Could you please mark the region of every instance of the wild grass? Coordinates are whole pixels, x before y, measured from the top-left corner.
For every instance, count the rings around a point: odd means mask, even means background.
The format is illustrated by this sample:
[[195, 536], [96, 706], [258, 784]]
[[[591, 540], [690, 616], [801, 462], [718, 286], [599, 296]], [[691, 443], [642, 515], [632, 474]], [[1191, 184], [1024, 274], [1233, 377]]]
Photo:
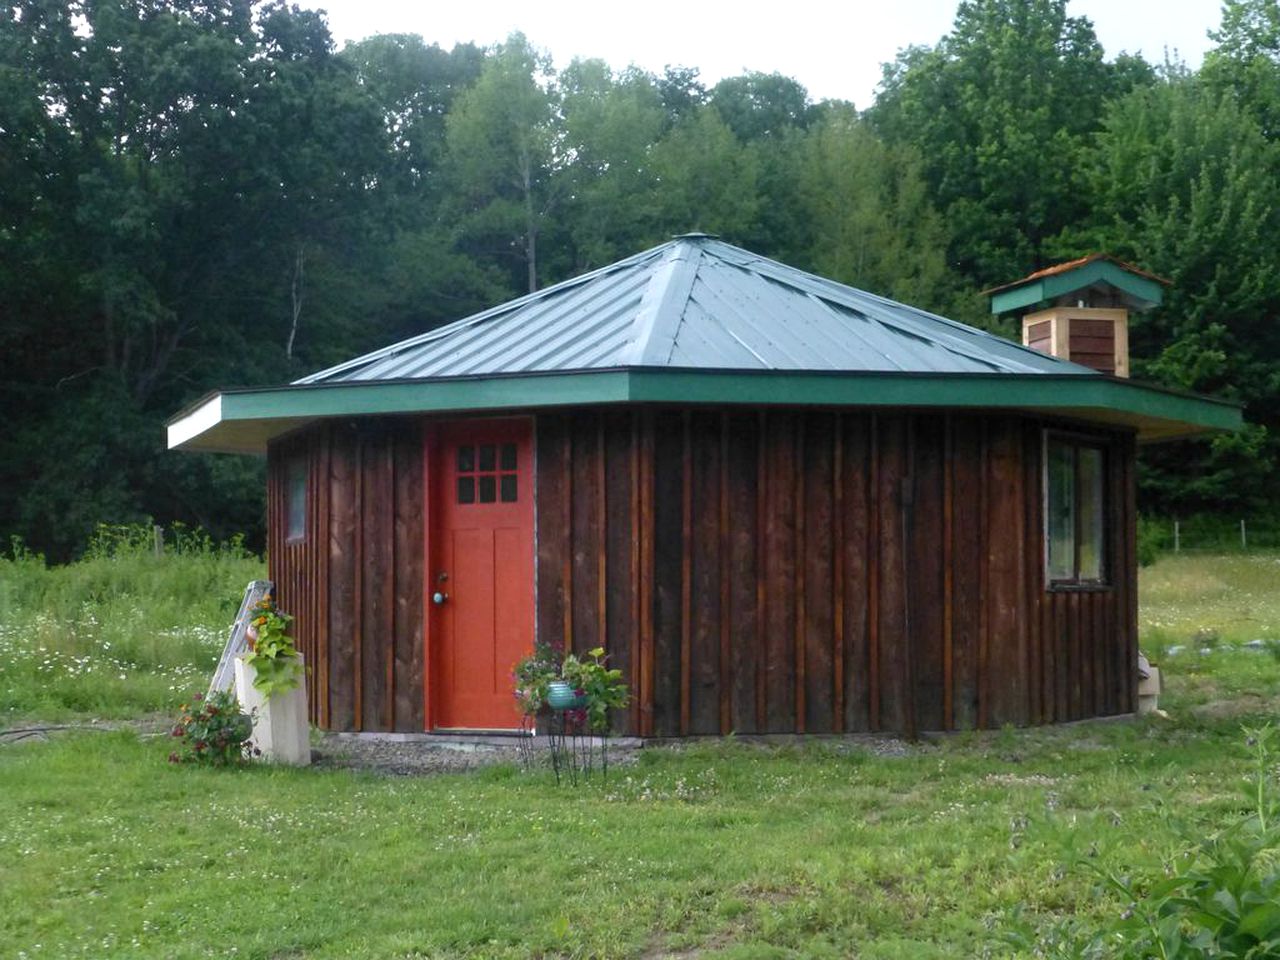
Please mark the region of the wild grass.
[[180, 530], [173, 532], [162, 556], [155, 553], [149, 528], [101, 528], [87, 556], [74, 564], [51, 567], [16, 543], [7, 557], [0, 557], [0, 727], [11, 726], [25, 716], [57, 721], [78, 717], [122, 718], [158, 710], [171, 711], [184, 696], [203, 686], [213, 669], [247, 582], [265, 575], [262, 562], [237, 543], [215, 544], [205, 537]]
[[[1103, 926], [1126, 908], [1091, 872], [1071, 865], [1081, 856], [1141, 882], [1187, 851], [1187, 837], [1206, 835], [1244, 810], [1237, 785], [1251, 770], [1240, 726], [1260, 723], [1280, 708], [1280, 661], [1227, 646], [1265, 626], [1275, 631], [1277, 596], [1249, 557], [1198, 558], [1143, 571], [1144, 632], [1159, 624], [1174, 639], [1205, 626], [1227, 638], [1208, 652], [1165, 657], [1168, 717], [945, 737], [889, 756], [869, 745], [832, 741], [774, 748], [733, 742], [643, 751], [637, 764], [580, 789], [557, 788], [549, 774], [501, 766], [467, 774], [400, 779], [338, 770], [257, 768], [222, 772], [166, 765], [169, 742], [128, 733], [87, 733], [0, 747], [0, 957], [258, 958], [777, 957], [944, 958], [1035, 956], [1008, 939], [1013, 928], [1050, 929], [1072, 918]], [[258, 571], [234, 566], [233, 596]]]
[[1170, 646], [1182, 646], [1191, 651], [1223, 645], [1238, 645], [1255, 639], [1280, 640], [1280, 554], [1270, 552], [1214, 556], [1183, 554], [1163, 554], [1156, 564], [1139, 571], [1139, 628], [1143, 648], [1161, 654]]

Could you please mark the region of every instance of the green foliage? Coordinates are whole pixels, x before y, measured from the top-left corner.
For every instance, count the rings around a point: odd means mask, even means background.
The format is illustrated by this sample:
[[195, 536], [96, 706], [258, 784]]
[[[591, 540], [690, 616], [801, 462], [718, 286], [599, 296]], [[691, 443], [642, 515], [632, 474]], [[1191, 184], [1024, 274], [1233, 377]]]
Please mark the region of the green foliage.
[[1100, 864], [1094, 856], [1077, 859], [1076, 868], [1098, 876], [1104, 890], [1116, 896], [1125, 907], [1119, 918], [1095, 931], [1078, 922], [1055, 924], [1049, 935], [1037, 930], [1028, 938], [1026, 926], [1012, 938], [1020, 946], [1049, 942], [1054, 948], [1050, 956], [1128, 960], [1253, 960], [1280, 955], [1280, 803], [1277, 799], [1275, 730], [1269, 723], [1246, 731], [1252, 761], [1249, 778], [1241, 784], [1246, 813], [1204, 837], [1198, 828], [1184, 828], [1178, 851], [1166, 859], [1159, 874], [1137, 878]]
[[814, 268], [821, 275], [940, 313], [948, 308], [953, 279], [946, 262], [947, 235], [943, 221], [929, 200], [918, 153], [910, 146], [889, 146], [877, 137], [868, 124], [848, 110], [831, 110], [805, 140], [801, 181], [805, 211], [811, 229], [810, 256]]
[[240, 762], [259, 753], [250, 743], [253, 726], [252, 716], [242, 712], [235, 694], [230, 691], [217, 691], [205, 699], [201, 693], [194, 694], [191, 704], [180, 704], [181, 715], [170, 734], [178, 741], [179, 749], [168, 755], [171, 763], [194, 763], [212, 766], [226, 766]]
[[1136, 553], [1139, 567], [1149, 567], [1158, 559], [1163, 543], [1163, 529], [1161, 524], [1150, 518], [1140, 515], [1137, 522], [1136, 537]]
[[561, 677], [561, 660], [552, 647], [544, 642], [535, 644], [534, 652], [520, 660], [513, 669], [514, 693], [521, 712], [527, 717], [534, 717], [546, 707], [549, 684]]
[[553, 682], [563, 681], [569, 684], [583, 701], [582, 710], [587, 729], [598, 733], [609, 729], [609, 710], [625, 707], [629, 701], [629, 690], [620, 670], [605, 666], [605, 652], [603, 648], [593, 648], [581, 658], [571, 652], [560, 658], [554, 648], [539, 642], [532, 654], [521, 659], [514, 668], [515, 696], [522, 712], [528, 717], [534, 717], [547, 708], [549, 688]]
[[567, 654], [562, 664], [561, 675], [585, 701], [587, 728], [592, 731], [601, 732], [608, 730], [608, 710], [624, 708], [629, 701], [628, 687], [619, 669], [605, 667], [605, 651], [601, 646], [588, 651], [582, 659], [571, 653]]
[[1087, 19], [1068, 16], [1066, 0], [965, 0], [939, 43], [902, 52], [865, 116], [843, 102], [814, 103], [796, 79], [748, 71], [705, 88], [695, 67], [668, 67], [659, 75], [583, 58], [559, 70], [520, 33], [487, 51], [466, 43], [447, 51], [412, 34], [369, 37], [336, 52], [322, 14], [274, 0], [158, 0], [144, 5], [20, 0], [0, 15], [0, 393], [11, 429], [0, 434], [0, 534], [16, 533], [55, 562], [79, 556], [97, 523], [185, 522], [262, 545], [263, 465], [252, 458], [164, 453], [163, 419], [214, 387], [282, 382], [697, 229], [776, 258], [1007, 334], [1011, 325], [990, 319], [978, 291], [1060, 258], [1103, 248], [1173, 280], [1164, 308], [1135, 318], [1131, 338], [1136, 374], [1173, 386], [1220, 393], [1247, 402], [1248, 431], [1144, 453], [1141, 506], [1148, 512], [1259, 511], [1275, 499], [1280, 415], [1280, 164], [1280, 20], [1274, 0], [1228, 0], [1212, 54], [1197, 74], [1123, 55], [1107, 60]]
[[876, 126], [891, 143], [912, 145], [921, 155], [932, 198], [951, 226], [950, 260], [978, 288], [1012, 280], [1043, 264], [1048, 240], [1088, 213], [1088, 197], [1078, 180], [1079, 160], [1089, 137], [1097, 128], [1104, 102], [1128, 76], [1116, 65], [1106, 64], [1089, 20], [1066, 15], [1066, 0], [968, 0], [958, 5], [954, 28], [935, 48], [908, 48], [886, 72], [882, 90], [870, 114]]
[[296, 688], [301, 680], [301, 671], [296, 646], [287, 631], [293, 617], [277, 608], [272, 597], [267, 596], [255, 603], [249, 626], [253, 630], [249, 642], [250, 654], [244, 659], [255, 671], [253, 686], [268, 697]]

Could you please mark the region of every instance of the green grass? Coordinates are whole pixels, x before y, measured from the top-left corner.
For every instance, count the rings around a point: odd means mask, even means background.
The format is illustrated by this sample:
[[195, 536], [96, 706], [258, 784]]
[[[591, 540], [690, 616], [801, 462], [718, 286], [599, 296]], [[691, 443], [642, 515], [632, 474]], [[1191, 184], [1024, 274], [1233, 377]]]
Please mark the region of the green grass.
[[162, 557], [153, 555], [147, 528], [145, 541], [131, 528], [103, 529], [88, 557], [74, 564], [48, 568], [42, 559], [18, 548], [8, 557], [0, 557], [0, 727], [14, 726], [24, 718], [59, 720], [90, 717], [121, 718], [159, 710], [171, 711], [194, 689], [204, 688], [220, 653], [247, 582], [265, 576], [264, 564], [235, 544], [215, 545], [199, 535], [180, 534]]
[[[1273, 715], [1280, 704], [1280, 663], [1267, 655], [1218, 650], [1210, 654], [1166, 659], [1169, 718], [948, 737], [893, 758], [837, 741], [774, 749], [732, 742], [648, 751], [604, 785], [559, 789], [547, 774], [497, 767], [470, 774], [400, 779], [331, 770], [248, 769], [220, 772], [167, 765], [167, 740], [122, 733], [88, 733], [0, 747], [0, 957], [656, 957], [660, 956], [930, 958], [1011, 955], [1003, 934], [1018, 920], [1047, 924], [1072, 916], [1103, 924], [1121, 909], [1090, 872], [1070, 865], [1072, 852], [1128, 872], [1156, 874], [1189, 835], [1205, 834], [1243, 809], [1235, 786], [1248, 772], [1240, 727]], [[1156, 616], [1174, 638], [1205, 625], [1233, 638], [1252, 633], [1230, 625], [1277, 608], [1259, 568], [1201, 556], [1190, 566], [1162, 561], [1142, 575], [1145, 630]]]

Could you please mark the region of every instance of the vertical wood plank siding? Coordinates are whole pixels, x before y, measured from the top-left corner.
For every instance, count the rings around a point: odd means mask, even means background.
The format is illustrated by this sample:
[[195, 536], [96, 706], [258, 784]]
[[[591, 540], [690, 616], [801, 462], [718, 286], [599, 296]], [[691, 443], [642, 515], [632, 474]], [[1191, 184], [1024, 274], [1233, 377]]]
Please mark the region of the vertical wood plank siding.
[[[307, 662], [307, 689], [311, 723], [333, 730], [416, 731], [423, 730], [422, 665], [423, 637], [423, 492], [421, 423], [408, 420], [333, 422], [280, 440], [269, 448], [269, 566], [280, 606], [294, 616], [293, 635]], [[307, 463], [307, 517], [304, 537], [294, 543], [285, 541], [287, 464], [301, 456]]]
[[[536, 425], [537, 635], [580, 652], [602, 644], [633, 686], [635, 705], [614, 718], [615, 732], [653, 736], [945, 729], [1054, 722], [1133, 711], [1136, 704], [1134, 441], [1129, 433], [1090, 431], [1108, 448], [1108, 589], [1047, 590], [1043, 566], [1042, 422], [1024, 417], [940, 413], [614, 408], [537, 414]], [[332, 730], [423, 730], [424, 481], [422, 447], [426, 419], [385, 418], [327, 423], [274, 443], [269, 453], [268, 508], [270, 573], [309, 665], [307, 684], [312, 722]], [[308, 465], [306, 536], [286, 542], [288, 464], [299, 457]]]

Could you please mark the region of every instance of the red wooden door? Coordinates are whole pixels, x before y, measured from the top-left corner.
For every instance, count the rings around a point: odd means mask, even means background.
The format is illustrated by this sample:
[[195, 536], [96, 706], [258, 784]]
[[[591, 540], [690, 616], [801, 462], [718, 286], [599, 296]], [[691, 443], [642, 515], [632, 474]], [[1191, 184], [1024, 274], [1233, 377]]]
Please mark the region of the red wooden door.
[[437, 525], [432, 538], [435, 563], [428, 570], [427, 594], [432, 616], [431, 715], [436, 729], [511, 729], [521, 723], [513, 694], [512, 667], [533, 648], [534, 626], [533, 487], [531, 420], [462, 421], [444, 426], [439, 433], [432, 479], [436, 488]]

